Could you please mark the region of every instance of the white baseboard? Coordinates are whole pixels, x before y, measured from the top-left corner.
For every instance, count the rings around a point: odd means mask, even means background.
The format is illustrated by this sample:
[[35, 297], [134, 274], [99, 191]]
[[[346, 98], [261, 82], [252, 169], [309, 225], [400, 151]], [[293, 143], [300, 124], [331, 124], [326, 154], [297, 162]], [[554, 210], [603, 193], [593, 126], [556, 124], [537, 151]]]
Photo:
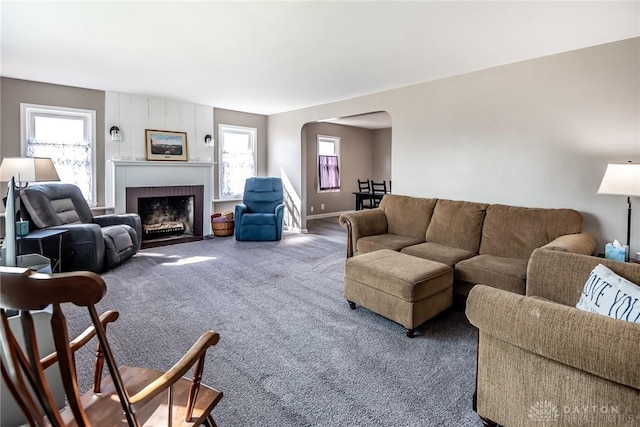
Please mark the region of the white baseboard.
[[334, 212], [328, 213], [324, 213], [311, 215], [307, 215], [307, 220], [318, 219], [330, 217], [339, 216], [343, 214], [343, 213], [354, 212], [353, 210], [347, 210], [349, 211]]
[[284, 229], [285, 231], [297, 234], [308, 234], [308, 229], [304, 228], [304, 229], [297, 227], [284, 226]]

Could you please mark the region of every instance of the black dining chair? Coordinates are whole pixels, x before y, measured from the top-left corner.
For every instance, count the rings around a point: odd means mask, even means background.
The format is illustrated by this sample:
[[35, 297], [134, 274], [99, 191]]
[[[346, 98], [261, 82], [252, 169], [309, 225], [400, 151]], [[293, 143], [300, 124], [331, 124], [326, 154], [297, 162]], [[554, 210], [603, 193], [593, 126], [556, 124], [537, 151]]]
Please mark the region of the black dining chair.
[[[363, 180], [358, 179], [358, 191], [362, 193], [364, 192], [368, 193], [372, 193], [371, 182], [369, 179]], [[376, 207], [373, 198], [361, 197], [361, 209], [371, 209]]]
[[361, 192], [371, 192], [370, 181], [369, 179], [365, 180], [362, 180], [358, 179], [358, 187], [359, 187], [358, 191]]
[[[387, 190], [386, 181], [376, 182], [372, 180], [371, 181], [371, 185], [372, 193], [375, 194], [386, 194]], [[382, 198], [380, 197], [372, 197], [372, 203], [374, 208], [378, 207]]]

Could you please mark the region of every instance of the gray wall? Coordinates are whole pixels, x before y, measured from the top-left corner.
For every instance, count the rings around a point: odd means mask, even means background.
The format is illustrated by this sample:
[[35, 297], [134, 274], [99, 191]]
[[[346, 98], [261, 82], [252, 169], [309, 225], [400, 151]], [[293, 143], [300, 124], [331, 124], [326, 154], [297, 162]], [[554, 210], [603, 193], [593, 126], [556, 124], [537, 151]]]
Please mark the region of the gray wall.
[[[99, 205], [103, 205], [105, 198], [104, 187], [105, 166], [104, 149], [105, 93], [102, 91], [42, 83], [2, 77], [0, 81], [0, 88], [1, 108], [0, 112], [2, 125], [1, 130], [0, 158], [21, 156], [20, 149], [20, 103], [26, 103], [92, 110], [96, 110], [96, 160], [97, 166], [96, 173], [97, 201]], [[3, 187], [3, 195], [6, 191]]]
[[[269, 173], [285, 175], [291, 184], [289, 200], [301, 203], [289, 209], [292, 217], [307, 200], [305, 145], [300, 136], [303, 124], [332, 117], [350, 116], [371, 111], [388, 111], [393, 119], [392, 172], [393, 193], [535, 207], [569, 207], [580, 211], [585, 218], [584, 229], [597, 237], [601, 252], [606, 241], [624, 240], [626, 233], [626, 198], [618, 196], [596, 195], [597, 190], [607, 164], [613, 162], [640, 161], [640, 37], [502, 66], [454, 77], [342, 101], [269, 116]], [[634, 198], [631, 251], [640, 251], [640, 199]], [[293, 220], [302, 228], [306, 227], [306, 217], [302, 214]]]
[[372, 171], [371, 178], [378, 182], [391, 180], [392, 172], [391, 173], [392, 155], [392, 129], [390, 128], [373, 130], [373, 144], [372, 167]]

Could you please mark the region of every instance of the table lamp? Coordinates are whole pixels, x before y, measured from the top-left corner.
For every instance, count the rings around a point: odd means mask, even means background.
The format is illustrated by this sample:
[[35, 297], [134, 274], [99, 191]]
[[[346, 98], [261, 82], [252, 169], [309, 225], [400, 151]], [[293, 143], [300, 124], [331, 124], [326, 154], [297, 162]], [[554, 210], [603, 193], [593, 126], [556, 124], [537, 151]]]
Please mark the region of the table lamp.
[[30, 182], [47, 182], [60, 180], [54, 165], [50, 158], [12, 157], [7, 157], [2, 160], [0, 167], [0, 182], [8, 182], [11, 177], [15, 177], [16, 184], [20, 189], [21, 183], [25, 183], [24, 187]]
[[627, 226], [627, 238], [626, 245], [630, 245], [631, 214], [632, 210], [631, 201], [630, 197], [636, 197], [640, 196], [640, 163], [635, 163], [629, 162], [627, 163], [617, 163], [608, 165], [597, 193], [602, 194], [627, 196], [628, 211]]
[[[9, 182], [13, 188], [10, 189], [12, 194], [21, 188], [25, 188], [29, 182], [42, 182], [61, 181], [58, 175], [51, 158], [23, 157], [7, 157], [2, 160], [0, 167], [0, 182]], [[20, 209], [20, 201], [19, 194], [15, 194], [16, 200], [16, 210], [19, 215], [16, 222], [22, 220]], [[27, 229], [18, 234], [23, 235], [29, 232], [27, 223]]]

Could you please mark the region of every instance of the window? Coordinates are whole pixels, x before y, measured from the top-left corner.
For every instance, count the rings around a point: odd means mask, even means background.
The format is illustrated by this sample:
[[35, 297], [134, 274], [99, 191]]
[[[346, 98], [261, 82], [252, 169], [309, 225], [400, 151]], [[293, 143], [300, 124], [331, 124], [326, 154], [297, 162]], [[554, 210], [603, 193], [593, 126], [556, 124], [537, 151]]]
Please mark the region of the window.
[[335, 137], [318, 135], [317, 139], [318, 143], [318, 191], [340, 191], [339, 157], [339, 151], [340, 137]]
[[51, 158], [62, 182], [72, 183], [78, 186], [86, 199], [91, 205], [95, 205], [96, 198], [95, 175], [95, 111], [48, 106], [21, 104], [21, 117], [23, 133], [22, 138], [22, 155], [28, 157], [44, 157]]
[[257, 163], [256, 154], [256, 147], [257, 129], [253, 128], [225, 125], [219, 125], [220, 173], [220, 180], [219, 199], [241, 199], [243, 195], [245, 181], [247, 178], [256, 176]]

